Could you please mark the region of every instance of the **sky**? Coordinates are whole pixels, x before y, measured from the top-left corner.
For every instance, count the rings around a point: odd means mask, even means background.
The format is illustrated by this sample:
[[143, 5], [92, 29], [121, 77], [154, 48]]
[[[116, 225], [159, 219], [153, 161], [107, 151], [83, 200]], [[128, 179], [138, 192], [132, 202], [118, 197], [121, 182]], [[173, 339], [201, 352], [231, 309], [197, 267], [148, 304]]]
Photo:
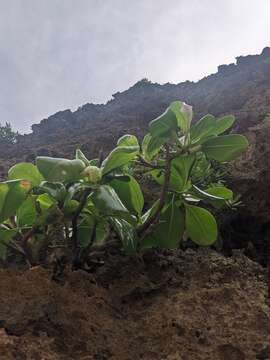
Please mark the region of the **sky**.
[[265, 46], [270, 46], [270, 0], [31, 0], [0, 0], [0, 123], [10, 122], [15, 129], [23, 133], [29, 132], [31, 124], [36, 123], [56, 112], [67, 108], [74, 110], [87, 102], [102, 103], [107, 102], [115, 92], [125, 90], [143, 78], [160, 83], [177, 83], [187, 80], [196, 81], [209, 74], [216, 72], [218, 65], [234, 62], [236, 56], [260, 53]]

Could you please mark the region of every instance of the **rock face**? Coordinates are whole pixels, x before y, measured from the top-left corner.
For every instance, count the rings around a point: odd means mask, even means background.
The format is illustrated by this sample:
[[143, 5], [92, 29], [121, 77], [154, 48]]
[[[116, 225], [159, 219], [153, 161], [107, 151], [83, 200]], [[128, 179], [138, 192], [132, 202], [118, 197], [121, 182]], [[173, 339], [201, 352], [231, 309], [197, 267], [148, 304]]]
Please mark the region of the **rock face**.
[[261, 267], [245, 257], [226, 258], [214, 252], [173, 251], [162, 254], [146, 253], [143, 261], [114, 254], [105, 259], [105, 264], [90, 274], [83, 272], [70, 272], [66, 274], [65, 284], [59, 284], [51, 281], [49, 272], [37, 267], [25, 272], [0, 270], [0, 293], [1, 297], [0, 318], [0, 358], [4, 360], [26, 359], [47, 360], [178, 360], [242, 360], [269, 359], [270, 327], [270, 310], [267, 304], [268, 291], [265, 273]]
[[270, 221], [270, 189], [269, 191], [270, 178], [270, 118], [266, 118], [262, 123], [254, 127], [250, 128], [246, 134], [249, 139], [249, 149], [243, 157], [235, 161], [233, 172], [233, 182], [235, 189], [240, 192], [245, 200], [245, 203], [250, 213], [263, 221], [263, 222]]
[[147, 130], [148, 122], [164, 111], [171, 101], [179, 99], [193, 105], [196, 119], [209, 112], [217, 116], [232, 112], [237, 118], [236, 130], [246, 131], [249, 127], [258, 124], [270, 111], [270, 48], [265, 48], [260, 55], [244, 56], [237, 57], [236, 64], [218, 66], [218, 72], [203, 79], [196, 83], [188, 81], [178, 84], [168, 84], [161, 85], [152, 83], [145, 79], [141, 80], [129, 89], [123, 92], [114, 94], [112, 99], [105, 105], [86, 104], [73, 113], [69, 110], [61, 111], [43, 120], [39, 124], [33, 125], [31, 134], [20, 137], [17, 145], [8, 148], [0, 145], [1, 158], [11, 158], [32, 160], [37, 154], [49, 154], [59, 156], [72, 156], [76, 146], [80, 146], [90, 157], [96, 156], [101, 146], [106, 151], [110, 150], [118, 137], [127, 132], [141, 136]]

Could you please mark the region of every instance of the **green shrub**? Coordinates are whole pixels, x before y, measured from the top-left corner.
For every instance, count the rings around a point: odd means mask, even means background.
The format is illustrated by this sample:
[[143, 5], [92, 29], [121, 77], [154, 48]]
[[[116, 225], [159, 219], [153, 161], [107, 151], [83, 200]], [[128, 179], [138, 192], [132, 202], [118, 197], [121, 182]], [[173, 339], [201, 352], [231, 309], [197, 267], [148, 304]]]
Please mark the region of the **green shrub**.
[[[166, 111], [157, 118], [150, 122], [149, 129], [141, 144], [134, 135], [124, 135], [118, 140], [117, 145], [104, 160], [102, 158], [90, 160], [78, 149], [74, 160], [45, 157], [37, 157], [35, 165], [30, 163], [19, 163], [9, 170], [7, 181], [0, 183], [0, 256], [5, 258], [9, 250], [20, 252], [30, 264], [38, 263], [42, 252], [47, 253], [49, 249], [60, 248], [66, 249], [72, 254], [70, 260], [75, 268], [83, 267], [93, 245], [98, 246], [103, 245], [113, 231], [121, 241], [123, 250], [128, 254], [133, 254], [148, 248], [157, 247], [174, 249], [179, 247], [184, 239], [189, 238], [200, 246], [208, 246], [216, 243], [218, 232], [215, 216], [208, 210], [212, 207], [219, 209], [227, 203], [233, 200], [233, 194], [220, 180], [222, 174], [216, 164], [220, 163], [223, 167], [246, 150], [248, 143], [245, 137], [237, 134], [221, 135], [234, 124], [234, 116], [227, 116], [217, 119], [211, 115], [206, 115], [191, 127], [192, 107], [177, 100], [171, 104]], [[160, 187], [160, 193], [156, 200], [149, 208], [145, 208], [143, 192], [136, 178], [137, 171], [151, 177]]]

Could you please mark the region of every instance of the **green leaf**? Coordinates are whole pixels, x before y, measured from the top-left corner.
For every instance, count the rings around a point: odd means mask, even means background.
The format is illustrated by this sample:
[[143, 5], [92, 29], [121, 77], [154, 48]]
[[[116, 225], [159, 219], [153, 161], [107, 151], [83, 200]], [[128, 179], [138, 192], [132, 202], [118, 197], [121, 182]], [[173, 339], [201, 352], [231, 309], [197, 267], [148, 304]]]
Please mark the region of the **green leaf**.
[[172, 249], [178, 248], [183, 236], [185, 226], [184, 215], [183, 211], [177, 207], [173, 199], [170, 203], [161, 214], [159, 224], [154, 228], [153, 232], [145, 237], [142, 242], [142, 248], [159, 247], [163, 248]]
[[65, 198], [65, 203], [68, 202], [74, 198], [77, 193], [81, 191], [86, 189], [86, 187], [84, 183], [82, 183], [78, 182], [68, 187], [67, 192]]
[[123, 247], [126, 254], [130, 255], [136, 253], [138, 240], [137, 237], [134, 227], [129, 223], [126, 221], [122, 219], [110, 218], [110, 222], [115, 231], [118, 235], [122, 242]]
[[156, 212], [159, 205], [160, 200], [157, 200], [147, 211], [143, 214], [141, 219], [142, 223], [145, 223], [150, 217], [151, 216], [152, 216], [154, 212]]
[[163, 137], [168, 138], [171, 136], [171, 132], [173, 131], [177, 131], [178, 125], [177, 117], [176, 116], [174, 111], [169, 107], [170, 108], [167, 108], [165, 112], [157, 118], [151, 121], [149, 125], [150, 134], [151, 134], [153, 138], [159, 137]]
[[25, 200], [28, 192], [30, 188], [30, 184], [28, 181], [20, 180], [13, 180], [0, 183], [0, 222], [2, 222], [15, 214], [17, 210]]
[[103, 162], [101, 167], [102, 171], [102, 175], [104, 175], [122, 166], [127, 164], [132, 160], [138, 155], [140, 149], [139, 146], [119, 146], [113, 150]]
[[37, 213], [35, 205], [35, 199], [33, 196], [29, 196], [22, 204], [19, 208], [17, 212], [17, 222], [19, 227], [30, 226], [32, 226], [36, 221], [37, 217]]
[[76, 159], [79, 160], [83, 161], [83, 162], [85, 166], [89, 166], [90, 164], [90, 162], [84, 154], [80, 149], [77, 149], [76, 152]]
[[191, 205], [185, 204], [186, 212], [186, 229], [188, 234], [192, 241], [201, 246], [208, 246], [213, 244], [217, 239], [217, 225], [216, 221], [214, 217], [210, 212], [203, 208]]
[[203, 179], [207, 178], [211, 171], [211, 164], [209, 160], [208, 160], [203, 152], [201, 152], [196, 154], [196, 160], [192, 169], [191, 174], [191, 179], [193, 183], [200, 183], [202, 180]]
[[[177, 191], [183, 191], [189, 185], [188, 182], [192, 166], [195, 160], [195, 156], [193, 154], [189, 155], [186, 155], [176, 158], [172, 161], [171, 167], [170, 184], [170, 188]], [[152, 176], [159, 185], [163, 185], [164, 181], [164, 170], [155, 169], [150, 172]]]
[[210, 194], [223, 199], [221, 200], [212, 201], [212, 205], [216, 207], [218, 209], [222, 208], [226, 203], [226, 201], [234, 199], [233, 198], [233, 192], [229, 189], [223, 186], [214, 186], [205, 190], [208, 194]]
[[126, 207], [123, 204], [114, 189], [108, 185], [103, 185], [96, 189], [90, 197], [90, 199], [98, 210], [104, 215], [109, 216], [114, 216], [122, 218], [132, 222], [136, 221], [130, 214]]
[[233, 192], [229, 189], [223, 186], [213, 186], [207, 189], [204, 191], [211, 195], [227, 200], [231, 200], [233, 197]]
[[76, 211], [79, 205], [79, 202], [76, 200], [72, 199], [72, 200], [65, 201], [63, 209], [64, 213], [64, 215], [68, 218], [72, 218]]
[[85, 167], [84, 161], [77, 159], [71, 160], [59, 158], [43, 157], [37, 157], [36, 164], [41, 174], [43, 175], [44, 179], [50, 182], [71, 182], [79, 179], [82, 177], [81, 174]]
[[235, 117], [232, 115], [229, 115], [222, 117], [216, 120], [215, 129], [215, 134], [218, 135], [223, 133], [230, 128], [231, 128], [235, 121]]
[[125, 135], [124, 135], [120, 138], [119, 139], [117, 143], [117, 146], [139, 146], [138, 140], [136, 136], [127, 134]]
[[3, 261], [4, 260], [6, 259], [7, 251], [7, 245], [17, 233], [17, 230], [15, 229], [7, 229], [3, 227], [0, 227], [0, 257]]
[[82, 248], [86, 248], [90, 243], [94, 229], [95, 229], [95, 237], [94, 241], [92, 245], [99, 246], [103, 244], [106, 239], [108, 232], [108, 222], [104, 220], [98, 220], [98, 221], [96, 226], [95, 227], [95, 222], [97, 221], [94, 217], [90, 216], [86, 216], [88, 217], [84, 217], [78, 227], [78, 232], [77, 234], [79, 243]]
[[[217, 191], [216, 188], [212, 188], [208, 189], [210, 190], [210, 192], [206, 190], [207, 191], [204, 191], [195, 185], [192, 185], [192, 187], [196, 195], [200, 197], [202, 199], [211, 200], [215, 201], [216, 200], [224, 200], [224, 197], [216, 195], [214, 195], [215, 191], [217, 193], [223, 193], [228, 195], [228, 193], [224, 190]], [[228, 190], [228, 189], [221, 187], [219, 188], [223, 189], [221, 188]], [[211, 193], [211, 189], [212, 189], [212, 195]]]
[[147, 150], [149, 142], [151, 138], [151, 137], [150, 133], [148, 133], [144, 136], [141, 147], [142, 149], [142, 154], [145, 159], [150, 160], [152, 159], [148, 157], [148, 155]]
[[144, 205], [144, 200], [142, 192], [140, 186], [133, 176], [127, 175], [129, 180], [127, 181], [122, 181], [119, 179], [113, 179], [109, 184], [116, 192], [122, 202], [129, 211], [136, 214], [140, 216]]
[[245, 136], [236, 134], [230, 135], [225, 135], [209, 139], [202, 146], [202, 150], [208, 158], [223, 162], [229, 161], [234, 159], [240, 155], [246, 150], [248, 146], [248, 142]]
[[190, 132], [192, 141], [197, 143], [200, 139], [200, 143], [201, 142], [206, 138], [210, 136], [215, 134], [216, 121], [214, 116], [210, 114], [208, 114], [203, 117], [192, 127]]
[[36, 201], [39, 203], [40, 208], [42, 212], [44, 212], [51, 208], [52, 206], [56, 205], [56, 200], [49, 195], [50, 194], [45, 193], [38, 196]]
[[67, 194], [66, 188], [65, 187], [62, 183], [58, 182], [51, 182], [45, 181], [41, 183], [39, 189], [44, 192], [48, 194], [56, 200], [61, 203], [63, 203]]
[[193, 154], [189, 154], [191, 155], [186, 155], [180, 156], [176, 158], [172, 161], [172, 177], [171, 181], [173, 185], [174, 183], [174, 188], [181, 191], [185, 189], [186, 188], [195, 159], [195, 155]]
[[8, 179], [11, 180], [17, 180], [21, 179], [22, 180], [26, 180], [30, 182], [32, 187], [34, 187], [39, 186], [43, 178], [36, 166], [31, 163], [19, 163], [10, 168], [10, 169], [8, 173]]
[[148, 134], [146, 134], [142, 142], [142, 155], [145, 160], [150, 161], [158, 154], [159, 151], [162, 146], [166, 142], [166, 138], [158, 137], [153, 138], [149, 132]]
[[145, 153], [145, 157], [147, 160], [151, 160], [157, 155], [161, 148], [166, 142], [167, 141], [167, 137], [162, 136], [158, 137], [153, 137], [150, 135]]
[[193, 115], [192, 106], [189, 105], [185, 103], [178, 101], [176, 101], [171, 103], [169, 108], [172, 110], [175, 115], [177, 119], [178, 126], [183, 132], [185, 134], [189, 131], [192, 118]]

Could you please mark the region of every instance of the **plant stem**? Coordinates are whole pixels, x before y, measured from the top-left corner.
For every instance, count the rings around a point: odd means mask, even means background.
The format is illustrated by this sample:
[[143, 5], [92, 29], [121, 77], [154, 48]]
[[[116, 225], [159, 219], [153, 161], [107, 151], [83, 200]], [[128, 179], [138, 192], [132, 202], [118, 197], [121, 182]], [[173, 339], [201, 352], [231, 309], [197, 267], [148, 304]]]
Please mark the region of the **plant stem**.
[[13, 249], [18, 251], [19, 252], [23, 255], [24, 255], [26, 261], [29, 266], [31, 266], [31, 254], [28, 248], [28, 244], [27, 243], [30, 238], [34, 235], [37, 229], [37, 228], [33, 226], [32, 228], [23, 235], [22, 236], [21, 241], [21, 245], [15, 244], [17, 243], [12, 242], [12, 245], [11, 245]]
[[16, 251], [22, 255], [23, 255], [24, 258], [26, 262], [30, 269], [31, 267], [31, 262], [29, 260], [27, 255], [24, 250], [20, 245], [15, 243], [14, 241], [11, 241], [5, 245], [11, 249]]
[[164, 167], [157, 165], [153, 165], [155, 164], [150, 163], [145, 160], [140, 156], [139, 155], [139, 159], [138, 163], [146, 167], [154, 169], [161, 169]]
[[165, 145], [166, 156], [165, 163], [165, 171], [164, 182], [161, 190], [158, 207], [153, 215], [149, 217], [149, 219], [142, 225], [138, 228], [137, 233], [140, 237], [141, 236], [151, 227], [157, 222], [160, 216], [160, 214], [163, 208], [165, 203], [165, 199], [168, 191], [169, 184], [171, 172], [171, 164], [172, 158], [170, 155], [170, 153], [168, 145]]
[[81, 213], [83, 209], [86, 204], [87, 200], [88, 197], [91, 192], [91, 189], [87, 188], [88, 189], [85, 189], [83, 193], [82, 198], [76, 211], [73, 217], [72, 222], [72, 239], [73, 249], [75, 252], [78, 247], [78, 240], [77, 236], [78, 230], [78, 220]]
[[84, 266], [85, 263], [89, 254], [96, 237], [97, 221], [98, 220], [94, 220], [93, 227], [90, 240], [89, 243], [86, 248], [83, 249], [79, 259], [79, 264]]
[[[73, 268], [74, 270], [80, 267], [81, 261], [81, 250], [78, 241], [78, 235], [77, 237], [78, 229], [78, 220], [81, 213], [85, 205], [86, 205], [87, 199], [90, 194], [92, 190], [91, 188], [86, 188], [83, 193], [82, 198], [72, 220], [72, 234], [73, 256]], [[98, 165], [100, 167], [102, 163], [103, 159], [103, 152], [102, 148], [99, 152], [99, 156]], [[96, 224], [94, 224], [93, 232], [91, 236], [90, 242], [91, 246], [95, 238], [96, 226]], [[87, 249], [90, 246], [88, 245]]]

